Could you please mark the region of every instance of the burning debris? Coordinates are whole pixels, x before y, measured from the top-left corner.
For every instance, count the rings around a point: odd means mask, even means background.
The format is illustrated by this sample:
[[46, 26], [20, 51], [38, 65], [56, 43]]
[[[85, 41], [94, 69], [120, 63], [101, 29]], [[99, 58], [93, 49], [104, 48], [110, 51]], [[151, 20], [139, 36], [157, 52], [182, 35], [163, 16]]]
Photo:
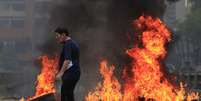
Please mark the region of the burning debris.
[[35, 98], [30, 101], [56, 101], [54, 93], [48, 93], [50, 94], [46, 94], [42, 96], [38, 97]]
[[133, 48], [126, 51], [126, 52], [133, 60], [131, 64], [131, 70], [132, 76], [128, 76], [128, 72], [124, 72], [124, 77], [125, 83], [123, 89], [123, 94], [121, 91], [121, 86], [120, 84], [113, 74], [114, 66], [108, 67], [105, 61], [101, 62], [100, 71], [104, 79], [103, 83], [98, 84], [97, 88], [94, 92], [90, 92], [85, 99], [87, 101], [181, 101], [185, 100], [190, 101], [199, 99], [198, 93], [193, 92], [191, 93], [186, 92], [184, 87], [181, 82], [180, 87], [176, 87], [168, 81], [168, 80], [164, 75], [163, 68], [161, 64], [162, 60], [164, 59], [167, 53], [165, 47], [166, 44], [171, 41], [171, 33], [159, 18], [153, 18], [150, 16], [144, 17], [146, 16], [141, 16], [138, 20], [134, 21], [134, 25], [141, 33], [140, 41], [142, 41], [142, 47], [139, 47], [137, 43]]
[[[23, 97], [20, 101], [43, 101], [40, 99], [49, 99], [48, 95], [49, 96], [50, 96], [52, 100], [52, 94], [53, 96], [56, 91], [55, 86], [54, 86], [56, 74], [57, 73], [57, 69], [56, 67], [58, 62], [58, 58], [56, 57], [52, 59], [48, 58], [48, 56], [44, 56], [40, 57], [42, 65], [41, 73], [38, 75], [36, 85], [36, 91], [34, 96], [25, 100]], [[49, 100], [48, 100], [46, 101], [51, 101]], [[53, 99], [52, 101], [54, 101]]]

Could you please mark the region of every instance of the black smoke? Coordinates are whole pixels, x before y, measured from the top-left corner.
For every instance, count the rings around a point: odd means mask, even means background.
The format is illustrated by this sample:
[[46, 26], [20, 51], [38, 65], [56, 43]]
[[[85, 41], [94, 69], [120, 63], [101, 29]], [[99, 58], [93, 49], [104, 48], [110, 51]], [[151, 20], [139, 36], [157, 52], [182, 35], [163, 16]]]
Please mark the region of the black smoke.
[[[162, 18], [166, 8], [166, 3], [165, 5], [166, 0], [61, 0], [57, 1], [52, 1], [51, 12], [50, 11], [51, 18], [49, 22], [50, 24], [48, 33], [52, 33], [52, 32], [56, 27], [60, 26], [68, 28], [73, 39], [77, 41], [80, 46], [81, 54], [81, 61], [82, 75], [80, 83], [77, 91], [80, 96], [85, 96], [86, 92], [91, 88], [94, 88], [95, 84], [99, 81], [98, 64], [100, 59], [104, 58], [108, 59], [110, 63], [115, 64], [118, 75], [121, 71], [123, 65], [129, 63], [129, 59], [125, 53], [125, 50], [130, 47], [132, 47], [132, 43], [136, 41], [132, 37], [136, 36], [132, 27], [132, 21], [142, 15], [149, 15], [154, 17], [158, 17]], [[54, 34], [47, 34], [45, 38], [46, 42], [39, 49], [44, 53], [52, 54], [56, 51], [59, 52], [58, 49], [59, 49], [54, 39]], [[172, 2], [178, 0], [167, 0]], [[91, 82], [85, 82], [89, 80]]]
[[[162, 18], [165, 11], [166, 6], [165, 4], [166, 0], [80, 0], [76, 1], [72, 0], [61, 0], [58, 2], [53, 2], [52, 7], [50, 24], [50, 28], [51, 32], [55, 28], [59, 26], [63, 26], [68, 28], [71, 32], [71, 36], [81, 44], [83, 51], [89, 52], [98, 51], [100, 47], [106, 49], [105, 51], [100, 50], [99, 54], [102, 56], [110, 56], [108, 57], [114, 56], [120, 53], [119, 51], [127, 47], [129, 43], [127, 40], [130, 35], [125, 34], [128, 33], [132, 35], [133, 31], [131, 27], [132, 21], [142, 15], [149, 15], [154, 17], [158, 17]], [[55, 47], [52, 42], [50, 46], [48, 43], [54, 41], [52, 36], [52, 40], [47, 40], [47, 43], [42, 47], [49, 46]], [[176, 0], [167, 0], [170, 1], [178, 1]], [[50, 49], [46, 52], [53, 50], [54, 49]], [[43, 48], [46, 49], [48, 48]]]
[[[118, 57], [117, 61], [122, 55], [118, 56], [123, 52], [122, 54], [130, 43], [131, 44], [128, 38], [133, 36], [133, 31], [131, 27], [132, 21], [142, 15], [148, 15], [162, 18], [165, 11], [166, 6], [165, 4], [165, 0], [81, 0], [76, 1], [72, 0], [61, 0], [58, 2], [52, 2], [50, 25], [50, 31], [54, 30], [56, 27], [61, 26], [67, 27], [70, 31], [73, 38], [79, 42], [83, 53], [87, 55], [83, 57], [88, 57], [86, 60], [90, 57], [94, 58], [94, 57], [98, 58], [104, 57], [109, 58]], [[55, 42], [53, 34], [49, 38], [45, 37], [47, 41], [39, 48], [45, 53], [51, 53], [55, 52], [56, 48]], [[167, 0], [170, 1], [177, 1], [175, 0]], [[86, 52], [91, 52], [89, 53]]]

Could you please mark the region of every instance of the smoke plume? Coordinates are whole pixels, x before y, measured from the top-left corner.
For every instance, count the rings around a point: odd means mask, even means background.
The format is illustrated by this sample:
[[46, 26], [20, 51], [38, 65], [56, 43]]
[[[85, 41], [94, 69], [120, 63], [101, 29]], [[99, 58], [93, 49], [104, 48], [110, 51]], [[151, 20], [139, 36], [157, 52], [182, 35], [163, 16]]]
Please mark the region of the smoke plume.
[[[94, 87], [97, 81], [99, 81], [98, 69], [98, 63], [100, 59], [105, 58], [109, 60], [113, 64], [117, 67], [116, 72], [120, 73], [124, 64], [129, 61], [129, 60], [124, 51], [132, 45], [135, 40], [131, 38], [136, 35], [133, 34], [134, 32], [133, 28], [131, 28], [132, 21], [138, 17], [142, 15], [150, 15], [154, 17], [158, 17], [162, 18], [165, 11], [166, 6], [165, 4], [166, 0], [57, 0], [53, 0], [51, 8], [51, 16], [49, 30], [51, 31], [55, 29], [56, 27], [60, 26], [68, 28], [70, 32], [71, 37], [76, 41], [77, 41], [80, 47], [81, 53], [81, 61], [82, 75], [79, 86], [77, 89], [77, 92], [80, 93], [79, 96], [84, 96], [89, 89]], [[56, 49], [58, 49], [56, 43], [54, 43], [54, 34], [50, 35], [48, 33], [45, 44], [41, 46], [40, 50], [45, 53], [49, 53], [50, 54], [55, 53]], [[175, 0], [167, 0], [170, 1], [177, 1]], [[89, 80], [91, 82], [85, 82]]]

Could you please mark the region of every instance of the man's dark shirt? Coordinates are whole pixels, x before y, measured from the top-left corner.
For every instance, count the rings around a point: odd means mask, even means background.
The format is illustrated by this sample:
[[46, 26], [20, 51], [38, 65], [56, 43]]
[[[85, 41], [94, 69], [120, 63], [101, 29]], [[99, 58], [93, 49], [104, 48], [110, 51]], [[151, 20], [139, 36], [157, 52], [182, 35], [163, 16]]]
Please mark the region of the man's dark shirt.
[[73, 62], [72, 63], [73, 65], [66, 71], [73, 71], [71, 72], [76, 71], [80, 71], [79, 60], [79, 48], [77, 44], [71, 39], [70, 40], [66, 40], [63, 44], [62, 52], [61, 53], [59, 63], [59, 69], [60, 71], [65, 60], [69, 60]]

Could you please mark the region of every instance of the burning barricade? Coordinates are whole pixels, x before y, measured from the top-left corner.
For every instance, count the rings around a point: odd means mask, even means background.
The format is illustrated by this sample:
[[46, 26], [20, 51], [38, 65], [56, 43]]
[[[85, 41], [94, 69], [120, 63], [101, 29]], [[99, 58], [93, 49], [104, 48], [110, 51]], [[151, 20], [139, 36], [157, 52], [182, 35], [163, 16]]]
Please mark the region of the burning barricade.
[[58, 58], [56, 57], [52, 59], [48, 58], [48, 56], [44, 56], [40, 57], [40, 58], [42, 66], [40, 74], [37, 77], [35, 92], [35, 95], [32, 97], [30, 97], [26, 99], [23, 98], [19, 101], [55, 101], [55, 99], [54, 95], [56, 91], [55, 87], [54, 83], [55, 84], [56, 75], [57, 71], [57, 67], [56, 67], [58, 62]]

